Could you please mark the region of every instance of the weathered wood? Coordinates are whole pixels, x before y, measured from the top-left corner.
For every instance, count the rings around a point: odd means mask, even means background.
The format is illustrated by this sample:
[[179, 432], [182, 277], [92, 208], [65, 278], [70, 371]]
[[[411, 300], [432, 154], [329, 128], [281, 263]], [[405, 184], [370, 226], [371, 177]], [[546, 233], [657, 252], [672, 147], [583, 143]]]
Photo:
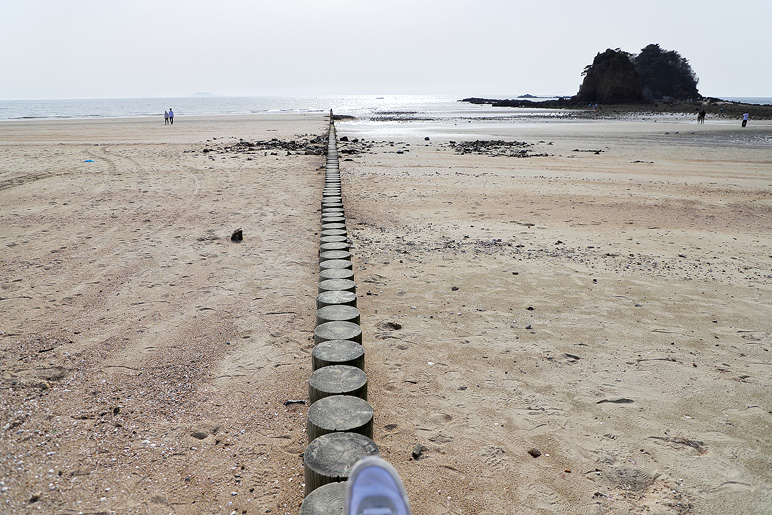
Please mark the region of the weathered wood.
[[322, 230], [320, 234], [322, 236], [343, 235], [347, 235], [347, 231], [344, 229], [329, 229], [325, 230]]
[[313, 347], [312, 352], [312, 371], [328, 366], [341, 365], [353, 366], [364, 370], [364, 347], [359, 343], [349, 340], [329, 340], [321, 342]]
[[361, 344], [362, 342], [362, 331], [360, 326], [354, 323], [339, 321], [323, 323], [314, 329], [314, 343], [317, 344], [323, 341], [332, 340], [351, 340]]
[[321, 262], [327, 260], [351, 260], [351, 253], [347, 251], [343, 250], [331, 250], [319, 253], [319, 261]]
[[306, 496], [323, 485], [347, 480], [352, 468], [357, 461], [365, 456], [379, 454], [377, 446], [372, 439], [356, 433], [330, 433], [317, 438], [307, 446], [304, 455], [304, 463]]
[[348, 279], [353, 280], [354, 274], [353, 269], [342, 268], [338, 269], [330, 268], [321, 270], [319, 276], [320, 282], [321, 280], [336, 279]]
[[344, 236], [324, 236], [320, 238], [320, 243], [341, 242], [346, 242], [349, 240]]
[[316, 307], [319, 309], [325, 306], [342, 304], [356, 307], [357, 303], [357, 297], [355, 293], [346, 291], [331, 290], [319, 293], [316, 299]]
[[322, 231], [329, 230], [339, 230], [346, 229], [346, 224], [344, 223], [322, 223], [321, 228]]
[[373, 434], [373, 408], [368, 402], [360, 398], [348, 395], [333, 395], [318, 400], [310, 406], [307, 416], [307, 425], [308, 443], [325, 434], [336, 432], [348, 432], [357, 433], [372, 438]]
[[353, 264], [350, 260], [346, 259], [335, 259], [331, 260], [322, 261], [319, 265], [320, 269], [337, 268], [348, 268], [353, 269]]
[[303, 501], [300, 508], [300, 515], [345, 515], [345, 494], [347, 486], [347, 481], [342, 482], [335, 482], [326, 484], [316, 489], [307, 496]]
[[360, 324], [360, 311], [355, 307], [343, 305], [334, 305], [321, 308], [317, 310], [316, 324], [319, 325], [329, 322], [340, 321], [350, 322], [356, 324]]
[[338, 213], [334, 213], [331, 215], [340, 215], [338, 216], [326, 216], [321, 219], [321, 223], [326, 226], [329, 224], [345, 224], [346, 220], [344, 216], [342, 216]]
[[344, 365], [335, 365], [321, 368], [314, 371], [310, 376], [308, 381], [309, 391], [309, 402], [312, 404], [322, 398], [334, 395], [351, 395], [367, 401], [367, 376], [363, 370], [352, 366]]
[[338, 250], [348, 251], [350, 246], [348, 242], [329, 242], [320, 244], [320, 251], [322, 252]]
[[345, 291], [356, 292], [356, 284], [353, 280], [347, 279], [329, 279], [318, 282], [318, 293], [321, 293], [325, 291]]

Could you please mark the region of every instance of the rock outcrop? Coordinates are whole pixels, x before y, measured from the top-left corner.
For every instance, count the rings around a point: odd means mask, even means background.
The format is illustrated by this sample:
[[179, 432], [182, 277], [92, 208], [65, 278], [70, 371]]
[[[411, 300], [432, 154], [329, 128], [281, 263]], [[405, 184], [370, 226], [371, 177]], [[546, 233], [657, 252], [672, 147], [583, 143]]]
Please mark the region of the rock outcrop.
[[586, 67], [584, 73], [585, 77], [576, 98], [580, 102], [609, 104], [622, 103], [636, 103], [644, 100], [640, 76], [632, 59], [632, 55], [619, 49], [608, 49], [604, 52], [597, 54], [592, 65]]

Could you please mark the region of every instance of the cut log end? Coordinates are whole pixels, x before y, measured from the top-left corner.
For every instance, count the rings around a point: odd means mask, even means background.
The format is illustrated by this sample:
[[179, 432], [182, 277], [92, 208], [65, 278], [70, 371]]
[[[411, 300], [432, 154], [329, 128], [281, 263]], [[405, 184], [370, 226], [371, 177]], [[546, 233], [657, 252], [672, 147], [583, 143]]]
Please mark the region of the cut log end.
[[360, 326], [354, 323], [343, 321], [334, 321], [321, 324], [316, 327], [314, 333], [314, 340], [315, 344], [329, 340], [351, 340], [361, 344], [362, 342], [362, 331]]
[[364, 456], [379, 454], [377, 446], [372, 439], [356, 433], [331, 433], [319, 437], [306, 447], [304, 454], [304, 464], [306, 491], [307, 495], [326, 484], [347, 480], [350, 472], [356, 462]]
[[313, 403], [309, 409], [307, 417], [307, 430], [309, 443], [323, 435], [336, 432], [348, 432], [357, 433], [372, 438], [373, 434], [373, 409], [369, 403], [357, 397], [345, 395], [336, 395], [323, 398]]
[[316, 489], [305, 498], [300, 509], [300, 515], [344, 515], [345, 494], [347, 485], [347, 481], [337, 482], [327, 484]]
[[311, 405], [320, 399], [333, 395], [351, 395], [367, 401], [367, 376], [363, 370], [352, 366], [342, 365], [335, 365], [318, 369], [311, 374], [308, 381], [309, 389], [309, 400]]
[[328, 340], [315, 345], [312, 351], [312, 371], [328, 366], [341, 365], [353, 366], [364, 370], [364, 347], [359, 343], [349, 340]]

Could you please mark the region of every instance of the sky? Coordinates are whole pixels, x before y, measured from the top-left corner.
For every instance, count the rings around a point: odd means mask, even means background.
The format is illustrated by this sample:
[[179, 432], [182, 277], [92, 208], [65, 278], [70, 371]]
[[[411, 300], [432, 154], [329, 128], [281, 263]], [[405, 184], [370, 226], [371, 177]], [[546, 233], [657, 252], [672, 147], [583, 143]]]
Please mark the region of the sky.
[[241, 0], [97, 0], [0, 0], [0, 99], [179, 97], [201, 92], [229, 96], [307, 96], [361, 94], [429, 94], [458, 96], [513, 97], [521, 94], [572, 95], [578, 91], [584, 67], [599, 53], [610, 47], [636, 53], [651, 42], [678, 52], [690, 62], [699, 79], [698, 90], [705, 96], [772, 96], [772, 2], [768, 0], [648, 0], [644, 1], [552, 0]]

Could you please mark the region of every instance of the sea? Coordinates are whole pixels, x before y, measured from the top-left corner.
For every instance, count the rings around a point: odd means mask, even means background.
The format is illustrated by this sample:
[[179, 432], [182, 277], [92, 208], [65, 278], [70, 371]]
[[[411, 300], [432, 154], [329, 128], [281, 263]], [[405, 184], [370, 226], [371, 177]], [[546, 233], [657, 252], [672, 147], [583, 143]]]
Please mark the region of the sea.
[[733, 102], [737, 102], [749, 104], [768, 105], [772, 105], [772, 97], [716, 97], [724, 100]]
[[[472, 104], [461, 102], [460, 97], [429, 95], [348, 95], [344, 96], [305, 96], [285, 97], [279, 96], [245, 97], [197, 96], [168, 98], [139, 98], [48, 100], [0, 100], [0, 120], [73, 119], [122, 118], [163, 116], [165, 110], [172, 108], [176, 116], [194, 116], [275, 113], [304, 113], [327, 112], [332, 108], [336, 114], [345, 114], [372, 120], [389, 120], [403, 116], [439, 118], [512, 117], [533, 115], [533, 111]], [[731, 101], [772, 105], [772, 97], [723, 97]], [[532, 101], [551, 100], [556, 97], [528, 97]], [[548, 110], [538, 110], [542, 115], [549, 117], [552, 113]], [[502, 95], [492, 98], [519, 98], [515, 95]]]
[[72, 100], [24, 100], [0, 101], [0, 120], [65, 119], [123, 118], [163, 116], [165, 110], [173, 109], [176, 117], [193, 116], [250, 114], [269, 113], [303, 113], [326, 112], [333, 108], [336, 113], [358, 116], [377, 113], [440, 111], [463, 109], [467, 104], [454, 97], [406, 95], [386, 96], [364, 95], [322, 96], [286, 97], [273, 96], [257, 97], [239, 97], [199, 96], [168, 98], [76, 99]]
[[[105, 99], [41, 100], [0, 100], [0, 120], [72, 119], [123, 118], [163, 116], [164, 111], [171, 108], [177, 117], [186, 116], [229, 115], [269, 113], [303, 113], [328, 112], [332, 108], [336, 114], [344, 114], [360, 117], [384, 117], [410, 114], [436, 117], [513, 115], [512, 108], [496, 108], [460, 102], [460, 97], [429, 95], [349, 95], [345, 96], [310, 96], [282, 97], [278, 96], [246, 97], [197, 96], [170, 98], [127, 98]], [[541, 101], [556, 97], [539, 97]]]

